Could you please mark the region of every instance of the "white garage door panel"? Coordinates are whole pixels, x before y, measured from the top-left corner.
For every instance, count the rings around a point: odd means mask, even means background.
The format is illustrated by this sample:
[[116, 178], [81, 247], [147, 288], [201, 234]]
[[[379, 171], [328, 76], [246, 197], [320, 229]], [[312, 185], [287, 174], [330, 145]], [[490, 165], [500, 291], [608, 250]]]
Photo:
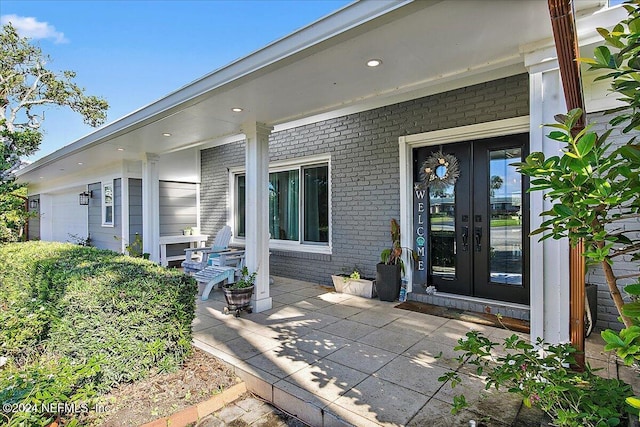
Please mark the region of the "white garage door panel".
[[88, 217], [87, 206], [79, 206], [78, 193], [71, 194], [52, 195], [52, 240], [62, 242], [69, 241], [73, 241], [69, 235], [74, 234], [83, 238], [87, 237], [88, 229]]

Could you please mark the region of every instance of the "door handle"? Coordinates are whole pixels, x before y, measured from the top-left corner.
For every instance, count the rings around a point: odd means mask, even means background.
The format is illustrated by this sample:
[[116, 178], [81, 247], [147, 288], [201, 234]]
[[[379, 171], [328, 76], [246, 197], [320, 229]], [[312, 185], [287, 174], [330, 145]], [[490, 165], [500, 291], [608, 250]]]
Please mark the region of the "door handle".
[[467, 251], [468, 249], [468, 242], [469, 232], [469, 228], [468, 226], [464, 226], [463, 228], [462, 226], [462, 232], [461, 236], [462, 240], [462, 249], [463, 251]]
[[482, 228], [483, 227], [475, 227], [474, 235], [475, 241], [475, 248], [476, 252], [480, 252], [481, 250], [482, 229]]

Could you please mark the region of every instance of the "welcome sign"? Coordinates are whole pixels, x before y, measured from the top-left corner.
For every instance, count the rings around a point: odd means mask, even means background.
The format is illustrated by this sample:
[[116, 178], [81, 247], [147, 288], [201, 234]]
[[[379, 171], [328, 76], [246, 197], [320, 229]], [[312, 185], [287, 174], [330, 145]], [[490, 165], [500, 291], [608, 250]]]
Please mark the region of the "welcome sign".
[[413, 281], [414, 284], [413, 291], [424, 291], [427, 280], [427, 264], [426, 253], [427, 233], [428, 225], [427, 221], [428, 213], [428, 203], [427, 196], [428, 190], [424, 188], [418, 183], [414, 183], [413, 218], [414, 218], [413, 231], [413, 248], [418, 257], [418, 261], [414, 264]]

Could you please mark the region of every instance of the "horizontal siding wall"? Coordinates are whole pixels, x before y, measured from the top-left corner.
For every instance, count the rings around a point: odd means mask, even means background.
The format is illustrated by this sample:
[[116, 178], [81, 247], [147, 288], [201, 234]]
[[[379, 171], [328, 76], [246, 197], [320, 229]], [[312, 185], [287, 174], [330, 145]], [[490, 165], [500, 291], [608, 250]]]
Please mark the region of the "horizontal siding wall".
[[89, 191], [93, 191], [89, 203], [89, 234], [91, 238], [91, 245], [98, 248], [105, 249], [109, 249], [117, 252], [121, 252], [121, 241], [115, 238], [122, 236], [122, 220], [121, 216], [122, 202], [122, 194], [121, 179], [114, 179], [114, 226], [110, 227], [102, 227], [102, 183], [93, 183], [89, 185]]
[[[602, 268], [598, 265], [588, 268], [586, 281], [587, 283], [596, 284], [598, 287], [598, 319], [596, 327], [603, 330], [607, 328], [619, 330], [624, 326], [618, 319], [619, 315], [614, 303], [610, 295], [609, 289]], [[639, 266], [637, 261], [633, 263], [630, 256], [625, 256], [615, 259], [614, 266], [614, 270], [617, 275], [621, 275], [638, 274]], [[600, 135], [613, 127], [607, 122], [612, 118], [601, 113], [587, 115], [587, 119], [589, 124], [593, 125], [592, 130]], [[634, 136], [638, 136], [640, 132], [636, 132], [631, 134], [623, 134], [619, 125], [612, 132], [608, 140], [612, 145], [611, 149], [615, 149], [629, 141]], [[615, 226], [627, 230], [640, 230], [640, 218], [632, 218], [625, 221], [616, 222]], [[619, 288], [626, 301], [630, 300], [623, 290], [624, 286], [635, 282], [633, 278], [624, 279], [619, 282]], [[637, 231], [630, 236], [633, 239], [640, 240], [640, 231]]]
[[[161, 236], [176, 235], [182, 235], [185, 228], [197, 226], [197, 188], [196, 184], [192, 183], [169, 181], [160, 181], [159, 185], [160, 203], [160, 215], [159, 220]], [[183, 254], [188, 245], [171, 245], [167, 247], [167, 256], [173, 256]]]
[[135, 240], [137, 233], [142, 240], [143, 226], [142, 203], [142, 180], [140, 179], [128, 178], [129, 186], [129, 244], [132, 244]]
[[[291, 253], [284, 251], [271, 251], [270, 266], [272, 274], [297, 278], [327, 285], [331, 283], [330, 274], [352, 270], [356, 266], [367, 276], [373, 276], [381, 250], [390, 245], [389, 220], [399, 216], [399, 157], [398, 138], [401, 136], [529, 115], [529, 83], [527, 73], [355, 114], [324, 121], [272, 134], [270, 138], [270, 161], [293, 159], [305, 156], [331, 154], [332, 222], [333, 254], [329, 255]], [[201, 154], [201, 210], [203, 231], [212, 235], [227, 222], [227, 209], [229, 201], [228, 168], [244, 165], [244, 142], [203, 150]]]

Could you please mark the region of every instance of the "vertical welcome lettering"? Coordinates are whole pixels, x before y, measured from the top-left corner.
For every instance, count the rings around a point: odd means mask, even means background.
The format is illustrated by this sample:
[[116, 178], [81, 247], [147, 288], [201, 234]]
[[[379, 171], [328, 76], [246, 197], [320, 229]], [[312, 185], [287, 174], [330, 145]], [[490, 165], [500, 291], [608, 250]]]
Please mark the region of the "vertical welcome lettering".
[[[426, 190], [421, 188], [417, 182], [414, 186], [414, 199], [413, 203], [414, 209], [414, 225], [413, 229], [414, 245], [414, 249], [418, 257], [413, 276], [413, 281], [414, 285], [420, 285], [425, 284], [427, 280], [426, 267], [426, 254], [425, 250], [426, 244], [427, 210], [426, 202], [425, 198]], [[414, 290], [421, 288], [414, 286]]]

